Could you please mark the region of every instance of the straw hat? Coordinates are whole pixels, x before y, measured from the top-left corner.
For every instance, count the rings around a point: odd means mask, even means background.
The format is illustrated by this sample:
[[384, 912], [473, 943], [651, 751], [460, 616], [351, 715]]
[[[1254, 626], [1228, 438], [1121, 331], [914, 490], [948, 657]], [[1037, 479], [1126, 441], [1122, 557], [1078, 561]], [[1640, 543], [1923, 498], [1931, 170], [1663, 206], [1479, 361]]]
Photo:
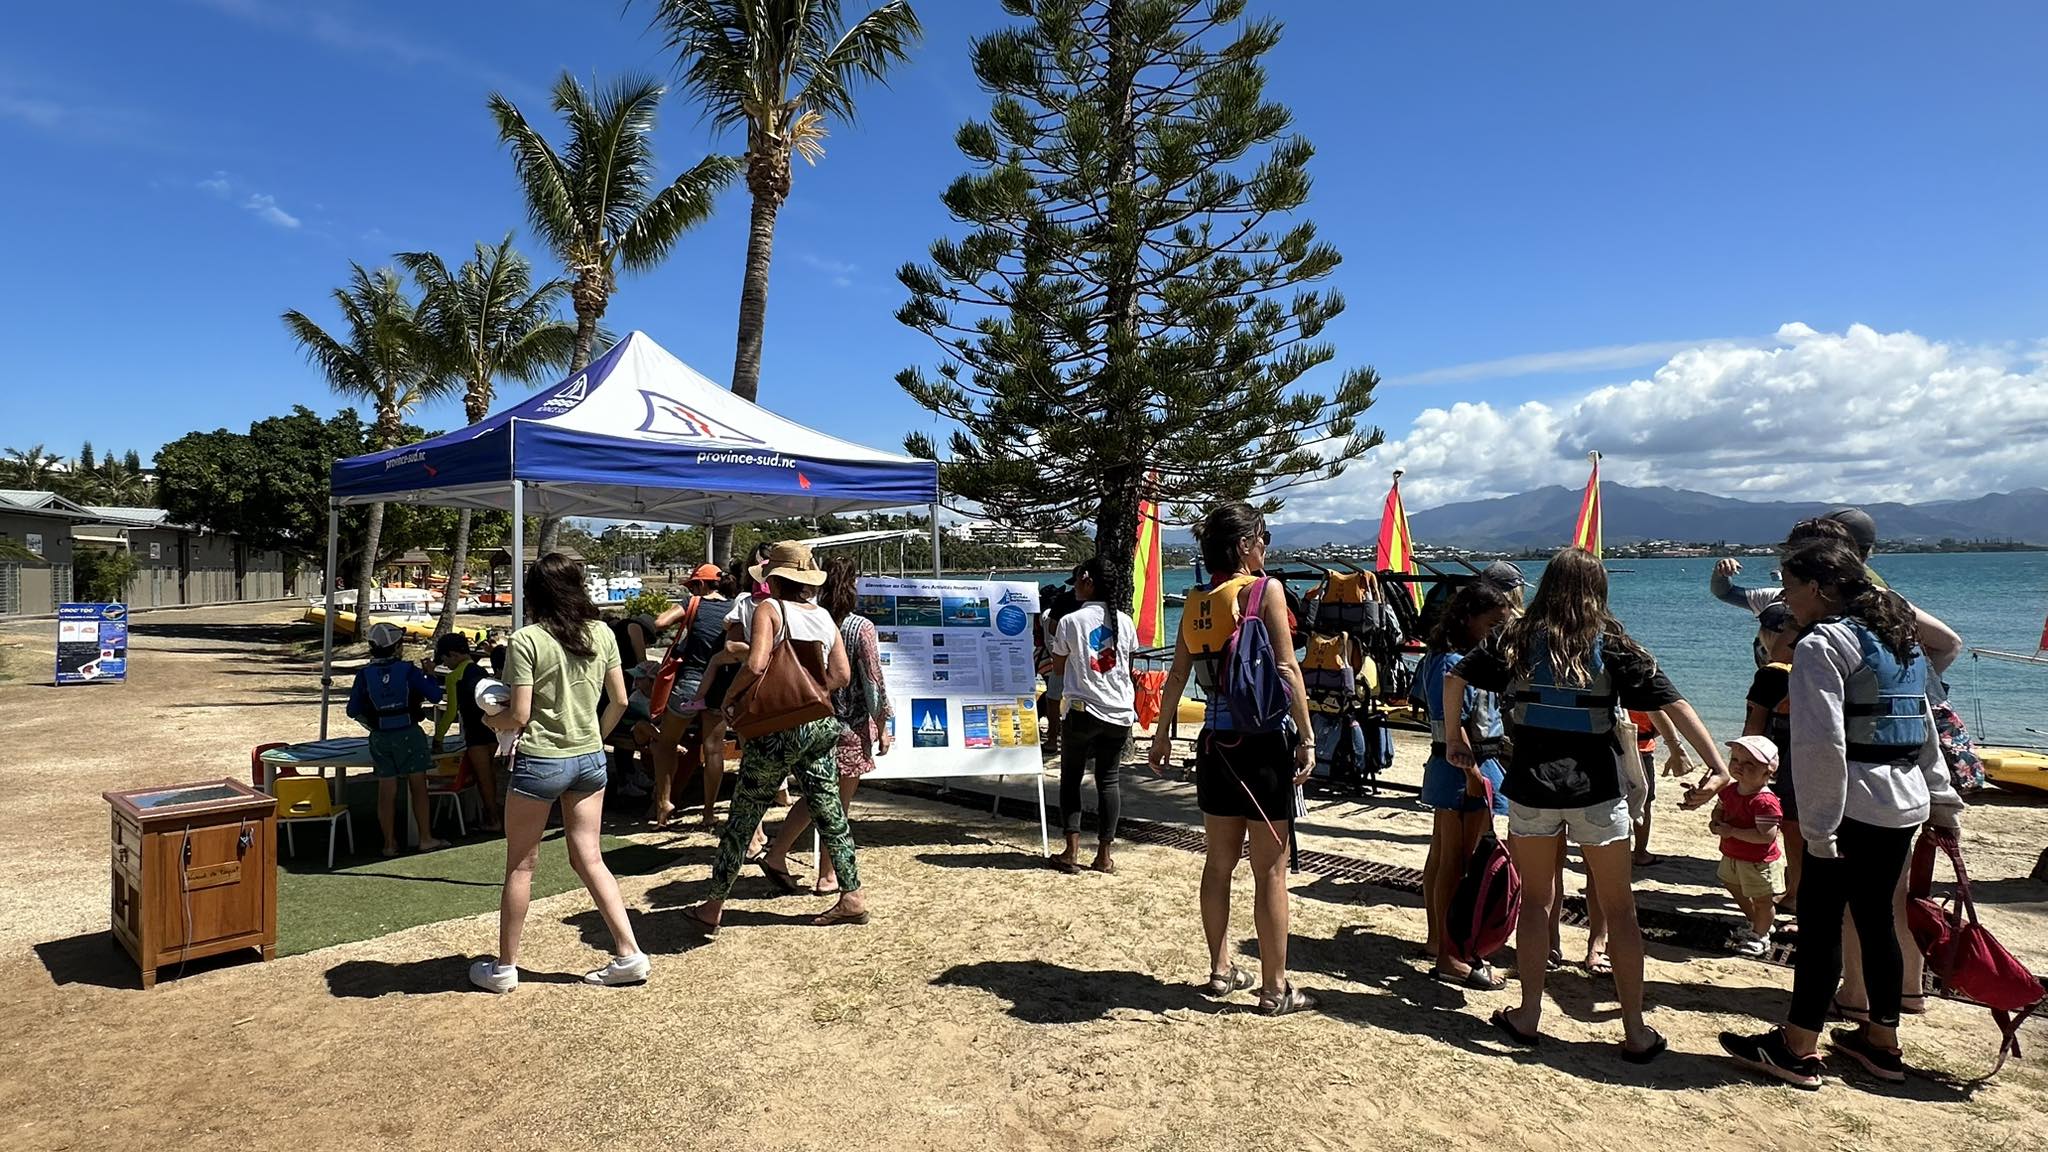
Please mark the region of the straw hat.
[[749, 575], [755, 582], [764, 582], [771, 577], [778, 577], [800, 585], [822, 586], [827, 576], [816, 564], [810, 549], [804, 544], [793, 541], [785, 541], [771, 545], [763, 562], [750, 568]]

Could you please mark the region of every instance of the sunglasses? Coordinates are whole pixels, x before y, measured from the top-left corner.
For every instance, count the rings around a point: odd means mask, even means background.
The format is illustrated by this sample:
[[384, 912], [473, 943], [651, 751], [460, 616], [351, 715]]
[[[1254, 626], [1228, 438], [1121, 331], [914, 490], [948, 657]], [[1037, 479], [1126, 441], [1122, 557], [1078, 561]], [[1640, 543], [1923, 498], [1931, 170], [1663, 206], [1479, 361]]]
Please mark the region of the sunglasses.
[[1270, 529], [1263, 529], [1254, 536], [1247, 536], [1246, 539], [1256, 539], [1263, 545], [1270, 546], [1272, 539], [1272, 535]]

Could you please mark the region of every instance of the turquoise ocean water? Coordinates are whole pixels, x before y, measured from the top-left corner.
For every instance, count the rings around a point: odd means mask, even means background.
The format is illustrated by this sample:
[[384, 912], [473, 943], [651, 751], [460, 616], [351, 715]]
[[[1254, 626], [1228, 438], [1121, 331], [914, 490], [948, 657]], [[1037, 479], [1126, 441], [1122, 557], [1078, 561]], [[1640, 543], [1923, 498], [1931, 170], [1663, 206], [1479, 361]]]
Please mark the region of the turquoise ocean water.
[[[1744, 696], [1755, 669], [1750, 647], [1755, 630], [1747, 613], [1712, 599], [1707, 590], [1713, 559], [1611, 560], [1610, 588], [1611, 607], [1632, 634], [1651, 649], [1671, 679], [1694, 705], [1717, 738], [1726, 739], [1741, 732]], [[2048, 553], [1880, 555], [1874, 565], [1896, 589], [1955, 629], [1969, 646], [2033, 653], [2048, 607]], [[1974, 659], [1966, 653], [1947, 674], [1956, 707], [1977, 738], [1990, 743], [2048, 745], [2048, 737], [2026, 729], [2048, 730], [2048, 668]], [[1738, 584], [1771, 584], [1771, 559], [1751, 557]], [[1183, 592], [1193, 583], [1193, 571], [1179, 568], [1165, 574], [1168, 591]], [[1042, 574], [998, 574], [998, 578], [1044, 583], [1059, 579]], [[1169, 637], [1178, 623], [1179, 609], [1168, 607]], [[1522, 564], [1533, 581], [1540, 573], [1541, 563]]]

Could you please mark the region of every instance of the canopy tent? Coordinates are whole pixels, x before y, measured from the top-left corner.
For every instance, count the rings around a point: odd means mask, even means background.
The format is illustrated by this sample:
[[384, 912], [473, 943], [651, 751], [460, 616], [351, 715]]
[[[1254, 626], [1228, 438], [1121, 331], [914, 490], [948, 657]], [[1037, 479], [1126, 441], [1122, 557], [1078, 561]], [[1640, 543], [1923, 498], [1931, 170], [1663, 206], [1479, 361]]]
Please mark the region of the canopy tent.
[[[341, 506], [392, 501], [512, 513], [513, 597], [513, 620], [521, 620], [525, 515], [602, 517], [719, 526], [753, 520], [927, 505], [931, 508], [934, 570], [939, 567], [937, 464], [871, 449], [817, 431], [746, 401], [701, 375], [637, 330], [573, 377], [479, 423], [414, 444], [337, 462], [332, 466], [328, 579], [333, 583]], [[326, 736], [327, 682], [331, 677], [333, 613], [329, 613], [323, 660], [322, 737]]]

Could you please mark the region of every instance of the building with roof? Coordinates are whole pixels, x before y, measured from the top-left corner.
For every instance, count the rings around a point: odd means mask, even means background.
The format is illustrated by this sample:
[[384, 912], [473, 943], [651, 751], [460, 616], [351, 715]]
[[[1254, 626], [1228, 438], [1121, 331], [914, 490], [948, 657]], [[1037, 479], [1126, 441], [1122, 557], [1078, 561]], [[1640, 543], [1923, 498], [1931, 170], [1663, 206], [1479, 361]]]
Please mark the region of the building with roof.
[[79, 549], [126, 550], [138, 565], [124, 598], [135, 609], [264, 600], [311, 593], [318, 581], [303, 580], [301, 560], [278, 551], [251, 547], [238, 537], [173, 523], [162, 509], [82, 505], [48, 491], [0, 489], [0, 616], [54, 613], [56, 605], [75, 599], [74, 572]]

